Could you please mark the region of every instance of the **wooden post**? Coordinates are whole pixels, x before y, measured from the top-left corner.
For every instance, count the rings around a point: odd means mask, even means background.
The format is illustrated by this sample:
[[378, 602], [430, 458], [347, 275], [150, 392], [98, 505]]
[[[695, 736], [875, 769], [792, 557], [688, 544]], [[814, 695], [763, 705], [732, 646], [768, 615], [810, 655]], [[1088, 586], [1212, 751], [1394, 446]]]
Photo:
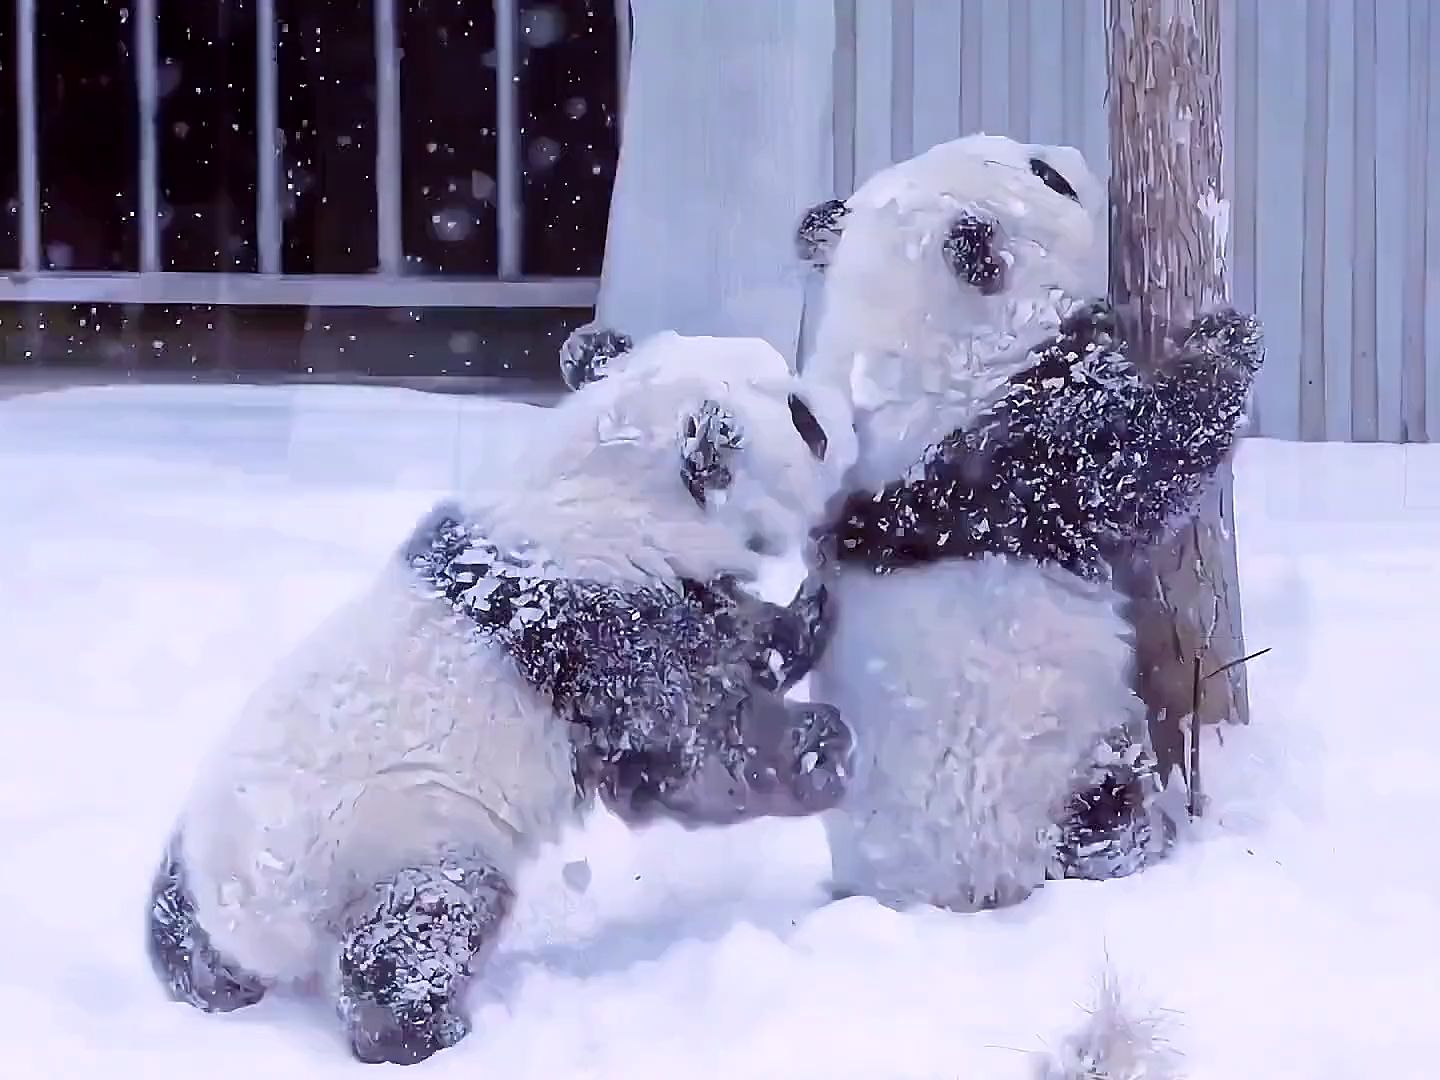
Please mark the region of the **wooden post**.
[[[1137, 361], [1155, 357], [1166, 330], [1229, 300], [1225, 256], [1229, 221], [1221, 183], [1222, 170], [1219, 0], [1107, 0], [1110, 158], [1110, 290], [1131, 335]], [[1116, 570], [1137, 629], [1138, 691], [1145, 702], [1162, 775], [1186, 768], [1186, 731], [1195, 698], [1195, 664], [1211, 672], [1244, 655], [1232, 501], [1233, 478], [1227, 464], [1191, 522]], [[1199, 724], [1249, 721], [1245, 665], [1239, 664], [1199, 686]]]

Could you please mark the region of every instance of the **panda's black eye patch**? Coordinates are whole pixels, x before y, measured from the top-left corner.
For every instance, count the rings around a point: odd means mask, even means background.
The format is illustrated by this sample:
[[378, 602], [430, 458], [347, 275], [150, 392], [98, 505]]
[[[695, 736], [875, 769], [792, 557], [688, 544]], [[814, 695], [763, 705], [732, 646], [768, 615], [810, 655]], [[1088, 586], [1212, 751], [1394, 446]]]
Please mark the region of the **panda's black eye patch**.
[[998, 248], [998, 233], [994, 222], [975, 214], [967, 213], [959, 216], [952, 224], [943, 242], [944, 257], [953, 272], [963, 281], [979, 290], [982, 295], [993, 296], [1003, 291], [1005, 284], [1005, 267]]
[[1050, 164], [1039, 158], [1031, 158], [1029, 162], [1030, 169], [1035, 176], [1041, 179], [1044, 184], [1052, 190], [1079, 203], [1078, 195], [1069, 182]]
[[793, 425], [812, 454], [817, 460], [824, 461], [828, 446], [828, 438], [822, 426], [805, 401], [797, 395], [791, 394], [788, 400]]

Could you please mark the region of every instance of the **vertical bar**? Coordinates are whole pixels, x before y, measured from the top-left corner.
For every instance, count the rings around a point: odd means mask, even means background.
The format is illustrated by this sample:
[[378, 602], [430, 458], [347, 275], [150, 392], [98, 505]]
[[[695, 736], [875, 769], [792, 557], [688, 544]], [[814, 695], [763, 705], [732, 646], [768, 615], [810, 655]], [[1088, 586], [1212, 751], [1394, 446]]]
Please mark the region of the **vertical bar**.
[[38, 138], [35, 0], [17, 0], [16, 19], [17, 33], [18, 125], [20, 160], [20, 266], [23, 273], [37, 273], [41, 268], [40, 245], [40, 194], [38, 160]]
[[502, 280], [512, 280], [520, 277], [522, 266], [522, 174], [520, 160], [521, 136], [519, 112], [518, 57], [519, 22], [517, 0], [494, 0], [496, 26], [499, 147], [498, 145], [499, 181], [498, 199], [499, 275]]
[[1327, 167], [1329, 116], [1329, 4], [1306, 6], [1304, 151], [1303, 204], [1303, 270], [1301, 282], [1301, 343], [1299, 373], [1299, 424], [1302, 441], [1323, 441], [1326, 431], [1325, 278]]
[[157, 135], [158, 84], [157, 9], [156, 0], [137, 0], [135, 11], [136, 17], [134, 29], [139, 143], [139, 188], [140, 272], [152, 273], [160, 270], [160, 238], [158, 141]]
[[1352, 210], [1355, 230], [1351, 285], [1352, 319], [1350, 436], [1353, 441], [1378, 441], [1379, 432], [1379, 393], [1376, 312], [1377, 303], [1376, 234], [1376, 0], [1354, 0], [1354, 92], [1352, 100], [1355, 143], [1353, 157], [1354, 182]]
[[832, 137], [834, 194], [840, 198], [846, 198], [855, 191], [856, 183], [856, 99], [858, 72], [856, 0], [835, 0], [834, 31], [836, 40], [834, 53]]
[[617, 105], [618, 109], [617, 126], [623, 139], [623, 127], [629, 83], [632, 37], [631, 8], [630, 0], [615, 0], [617, 51], [617, 74], [618, 86]]
[[257, 234], [259, 271], [263, 274], [280, 274], [282, 269], [282, 228], [280, 208], [280, 157], [278, 145], [278, 81], [275, 0], [257, 0], [256, 15], [257, 110], [256, 123], [257, 151]]
[[1030, 0], [1011, 0], [1006, 10], [1009, 24], [1008, 58], [1009, 135], [1020, 141], [1029, 141], [1031, 128], [1031, 68], [1030, 55], [1031, 33]]
[[1421, 391], [1425, 422], [1426, 441], [1435, 440], [1440, 433], [1440, 81], [1434, 74], [1428, 59], [1440, 54], [1440, 14], [1427, 2], [1429, 13], [1426, 91], [1428, 130], [1425, 137], [1427, 185], [1424, 206], [1426, 243], [1425, 264], [1425, 305], [1426, 335], [1424, 343], [1423, 374], [1418, 386]]
[[914, 114], [915, 104], [914, 81], [914, 45], [915, 23], [914, 0], [893, 0], [891, 45], [892, 53], [891, 117], [890, 130], [890, 157], [892, 162], [904, 161], [914, 155]]
[[960, 43], [961, 67], [960, 120], [959, 129], [962, 136], [976, 133], [981, 130], [983, 71], [983, 12], [981, 0], [961, 0], [961, 39]]
[[[1234, 172], [1234, 255], [1231, 266], [1236, 304], [1246, 312], [1258, 312], [1258, 171], [1260, 166], [1259, 121], [1259, 42], [1260, 36], [1258, 0], [1238, 0], [1232, 37], [1236, 50], [1234, 87], [1235, 103], [1235, 148], [1229, 156]], [[1249, 434], [1257, 436], [1266, 432], [1258, 395], [1252, 395]]]
[[376, 71], [376, 107], [377, 149], [376, 159], [377, 241], [380, 271], [387, 275], [399, 275], [403, 268], [403, 253], [401, 195], [402, 185], [400, 141], [401, 123], [395, 0], [374, 0]]
[[[1061, 82], [1063, 87], [1062, 116], [1063, 141], [1074, 147], [1082, 148], [1086, 145], [1085, 132], [1087, 105], [1085, 75], [1086, 20], [1088, 15], [1085, 4], [1068, 3], [1063, 7]], [[1100, 172], [1098, 163], [1091, 162], [1092, 171]]]
[[1408, 14], [1407, 130], [1409, 134], [1406, 169], [1405, 222], [1406, 243], [1404, 252], [1400, 407], [1403, 442], [1427, 442], [1427, 396], [1426, 345], [1427, 340], [1426, 275], [1428, 256], [1427, 219], [1428, 170], [1430, 123], [1430, 0], [1410, 0]]

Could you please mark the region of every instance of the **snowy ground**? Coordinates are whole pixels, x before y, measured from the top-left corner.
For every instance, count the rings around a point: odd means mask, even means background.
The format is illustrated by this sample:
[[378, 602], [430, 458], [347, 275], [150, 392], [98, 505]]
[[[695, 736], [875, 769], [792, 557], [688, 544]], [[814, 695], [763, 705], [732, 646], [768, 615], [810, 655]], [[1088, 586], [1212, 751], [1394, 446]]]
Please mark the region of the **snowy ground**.
[[[1255, 725], [1205, 749], [1215, 810], [1194, 842], [1167, 864], [1126, 882], [1055, 884], [1016, 909], [968, 918], [929, 910], [900, 915], [860, 899], [821, 905], [827, 858], [816, 822], [773, 822], [696, 836], [665, 827], [637, 836], [600, 817], [530, 874], [519, 920], [471, 1002], [476, 1034], [415, 1073], [433, 1077], [996, 1080], [1027, 1075], [1030, 1053], [1055, 1044], [1079, 1023], [1107, 961], [1139, 1000], [1172, 1011], [1170, 1033], [1194, 1079], [1431, 1077], [1440, 991], [1440, 882], [1431, 817], [1440, 765], [1434, 674], [1440, 638], [1430, 621], [1440, 596], [1440, 448], [1303, 446], [1249, 443], [1240, 457], [1238, 508], [1249, 644], [1276, 650], [1251, 668]], [[179, 799], [204, 748], [268, 667], [366, 577], [431, 498], [468, 476], [499, 475], [544, 413], [526, 406], [379, 389], [154, 388], [80, 390], [0, 401], [0, 1075], [14, 1079], [329, 1078], [358, 1075], [323, 1007], [279, 999], [222, 1019], [164, 1002], [148, 971], [139, 931], [147, 881]], [[559, 866], [586, 854], [595, 880], [583, 896], [564, 887]]]

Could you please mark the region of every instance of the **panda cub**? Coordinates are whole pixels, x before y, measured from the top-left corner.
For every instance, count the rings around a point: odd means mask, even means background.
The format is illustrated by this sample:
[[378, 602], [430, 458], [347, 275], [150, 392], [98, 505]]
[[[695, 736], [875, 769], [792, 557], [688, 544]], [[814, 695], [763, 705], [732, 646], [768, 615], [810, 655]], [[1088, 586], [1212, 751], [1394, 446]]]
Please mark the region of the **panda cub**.
[[746, 592], [763, 552], [797, 547], [815, 524], [855, 454], [844, 404], [820, 388], [800, 388], [780, 356], [762, 342], [685, 339], [669, 333], [643, 343], [553, 410], [514, 489], [493, 499], [443, 504], [430, 513], [368, 591], [334, 616], [245, 706], [192, 790], [156, 875], [148, 909], [148, 946], [157, 974], [171, 996], [207, 1011], [229, 1011], [258, 1002], [272, 986], [315, 986], [331, 996], [356, 1057], [368, 1062], [414, 1063], [459, 1040], [469, 1030], [458, 997], [495, 942], [512, 907], [517, 867], [598, 797], [630, 823], [665, 817], [692, 827], [827, 809], [837, 802], [848, 776], [849, 731], [832, 708], [782, 700], [823, 643], [824, 592], [805, 589], [788, 609], [759, 602]]
[[801, 223], [798, 248], [824, 274], [823, 312], [804, 380], [850, 394], [860, 452], [850, 494], [826, 538], [835, 625], [831, 645], [812, 673], [815, 694], [855, 720], [860, 748], [851, 790], [827, 822], [838, 891], [968, 910], [1016, 901], [1051, 876], [1109, 877], [1134, 871], [1164, 844], [1149, 799], [1155, 788], [1143, 710], [1134, 689], [1135, 644], [1109, 566], [1133, 544], [1158, 536], [1188, 513], [1232, 447], [1263, 354], [1258, 323], [1231, 311], [1206, 314], [1173, 334], [1161, 356], [1134, 358], [1101, 294], [1105, 191], [1074, 149], [1028, 146], [996, 136], [971, 136], [938, 146], [875, 176], [847, 201], [819, 204]]

